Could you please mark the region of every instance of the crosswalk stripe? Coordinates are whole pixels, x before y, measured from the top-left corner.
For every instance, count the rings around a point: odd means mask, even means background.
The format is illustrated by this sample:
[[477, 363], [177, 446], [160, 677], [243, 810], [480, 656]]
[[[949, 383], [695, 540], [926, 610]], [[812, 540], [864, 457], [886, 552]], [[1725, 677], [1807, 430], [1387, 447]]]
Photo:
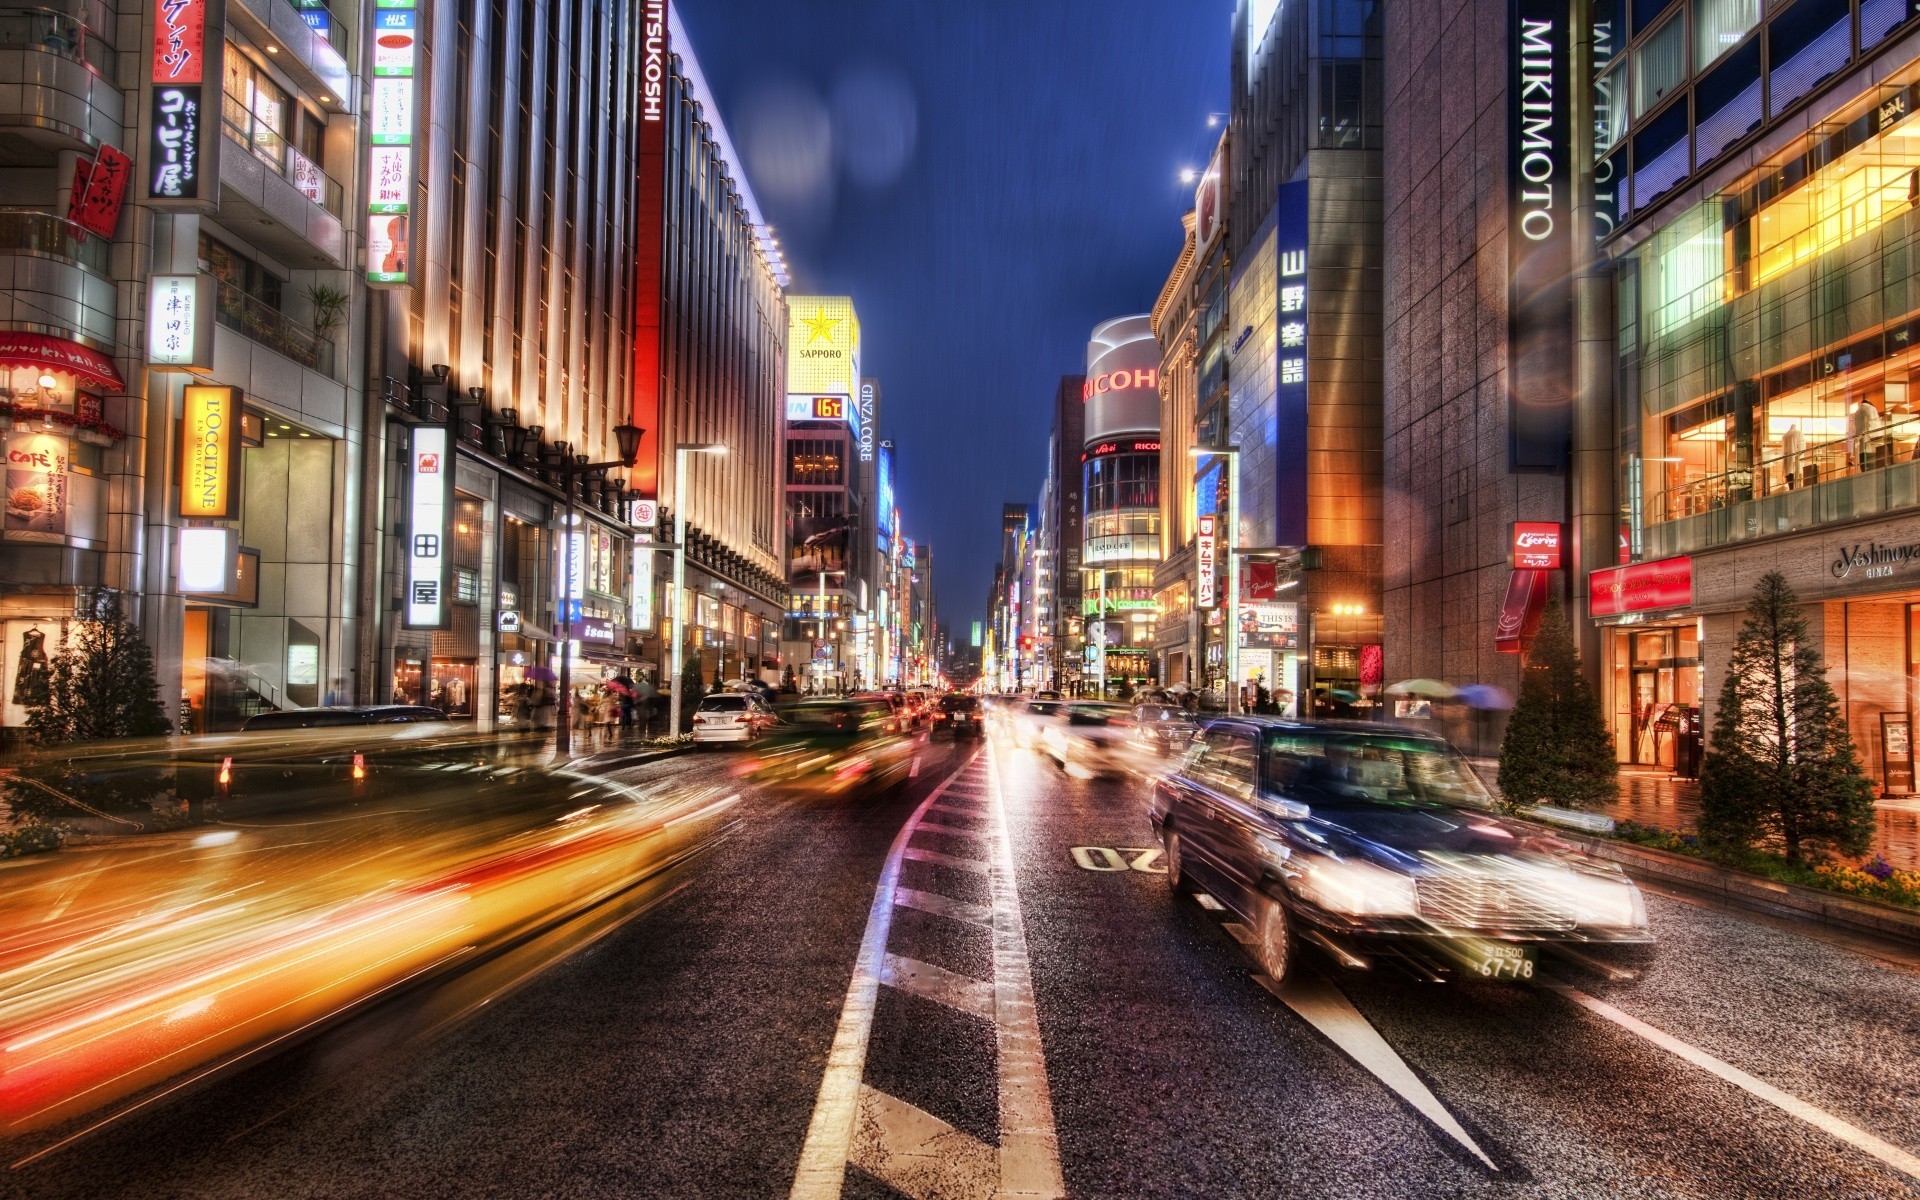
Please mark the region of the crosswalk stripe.
[[937, 894], [899, 886], [895, 891], [895, 902], [897, 906], [907, 907], [956, 920], [990, 928], [992, 924], [992, 911], [988, 907]]
[[927, 820], [923, 820], [918, 823], [917, 832], [925, 832], [981, 840], [990, 840], [991, 835], [984, 832]]
[[994, 989], [992, 984], [925, 962], [889, 953], [883, 961], [881, 983], [988, 1020], [994, 1019]]
[[961, 858], [913, 847], [907, 847], [903, 858], [936, 866], [943, 866], [983, 874], [990, 873], [990, 864], [980, 860]]
[[863, 1084], [860, 1090], [858, 1127], [848, 1161], [911, 1200], [993, 1200], [999, 1177], [995, 1148], [905, 1101]]

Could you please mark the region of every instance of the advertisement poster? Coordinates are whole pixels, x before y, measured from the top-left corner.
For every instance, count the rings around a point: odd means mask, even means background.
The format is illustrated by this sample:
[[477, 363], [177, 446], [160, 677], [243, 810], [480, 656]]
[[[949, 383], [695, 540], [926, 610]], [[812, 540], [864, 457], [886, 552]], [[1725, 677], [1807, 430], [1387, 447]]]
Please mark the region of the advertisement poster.
[[67, 479], [69, 443], [66, 437], [37, 432], [12, 434], [7, 440], [6, 503], [3, 534], [6, 541], [63, 544], [66, 539], [68, 498]]
[[[813, 590], [820, 586], [819, 571], [837, 572], [846, 570], [851, 529], [849, 519], [842, 515], [821, 517], [793, 517], [788, 566], [788, 574], [793, 588], [798, 591]], [[830, 580], [829, 587], [839, 585]]]
[[1240, 607], [1243, 648], [1297, 649], [1299, 645], [1298, 630], [1298, 605], [1293, 602], [1245, 602]]

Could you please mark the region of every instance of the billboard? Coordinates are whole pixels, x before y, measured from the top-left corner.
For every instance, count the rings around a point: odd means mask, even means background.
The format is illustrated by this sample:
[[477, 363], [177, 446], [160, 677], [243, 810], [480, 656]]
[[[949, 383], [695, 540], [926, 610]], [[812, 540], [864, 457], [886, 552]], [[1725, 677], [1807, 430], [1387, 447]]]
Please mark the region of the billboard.
[[151, 42], [148, 135], [145, 145], [146, 204], [155, 207], [180, 207], [211, 210], [217, 199], [218, 157], [221, 140], [220, 91], [224, 65], [225, 0], [171, 0], [156, 5]]
[[645, 499], [658, 501], [661, 415], [663, 390], [661, 345], [664, 278], [665, 198], [667, 159], [666, 97], [670, 76], [670, 27], [666, 0], [640, 0], [642, 27], [639, 74], [641, 108], [638, 122], [634, 122], [636, 174], [633, 208], [634, 268], [630, 423], [643, 431], [637, 460], [628, 473], [628, 487]]
[[1303, 179], [1278, 186], [1275, 211], [1276, 274], [1275, 315], [1276, 362], [1274, 447], [1275, 459], [1275, 542], [1280, 545], [1306, 545], [1307, 539], [1308, 424], [1309, 304], [1310, 181]]
[[[788, 581], [794, 591], [812, 591], [821, 587], [821, 572], [843, 572], [847, 570], [851, 536], [851, 518], [843, 514], [830, 516], [811, 516], [789, 515]], [[830, 588], [845, 587], [845, 580], [829, 577], [826, 586]]]
[[1507, 124], [1509, 303], [1507, 370], [1510, 470], [1558, 473], [1567, 469], [1571, 441], [1572, 397], [1571, 360], [1573, 203], [1570, 18], [1567, 6], [1555, 0], [1511, 0], [1508, 49]]
[[179, 516], [195, 518], [231, 519], [239, 516], [242, 390], [218, 386], [192, 385], [185, 387], [180, 428]]
[[1147, 314], [1139, 314], [1106, 321], [1095, 328], [1087, 348], [1087, 373], [1081, 389], [1086, 415], [1083, 437], [1087, 445], [1125, 434], [1158, 434], [1160, 417], [1159, 370], [1161, 354]]
[[859, 378], [860, 326], [850, 297], [795, 296], [789, 298], [788, 376], [786, 391], [790, 394], [856, 396]]
[[891, 442], [883, 440], [880, 444], [877, 465], [877, 486], [876, 507], [878, 536], [877, 541], [879, 550], [886, 552], [891, 548], [895, 532], [896, 505], [893, 473], [894, 461], [894, 449]]
[[452, 507], [454, 467], [447, 427], [422, 425], [409, 429], [409, 500], [407, 530], [407, 584], [404, 627], [412, 629], [446, 629], [450, 613], [447, 594], [446, 555], [448, 516]]

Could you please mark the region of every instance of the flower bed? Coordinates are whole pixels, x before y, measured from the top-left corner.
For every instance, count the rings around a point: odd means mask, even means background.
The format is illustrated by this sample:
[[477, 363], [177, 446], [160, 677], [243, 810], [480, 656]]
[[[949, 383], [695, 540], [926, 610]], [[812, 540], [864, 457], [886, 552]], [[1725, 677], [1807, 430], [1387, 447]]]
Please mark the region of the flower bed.
[[1696, 836], [1622, 820], [1615, 826], [1614, 838], [1662, 851], [1694, 857], [1726, 867], [1783, 883], [1829, 891], [1920, 911], [1920, 871], [1900, 871], [1878, 856], [1862, 864], [1828, 863], [1810, 867], [1790, 865], [1783, 856], [1753, 849], [1743, 851], [1709, 851]]
[[64, 844], [65, 834], [58, 826], [37, 822], [31, 822], [0, 833], [0, 858], [13, 858], [35, 853], [57, 850]]

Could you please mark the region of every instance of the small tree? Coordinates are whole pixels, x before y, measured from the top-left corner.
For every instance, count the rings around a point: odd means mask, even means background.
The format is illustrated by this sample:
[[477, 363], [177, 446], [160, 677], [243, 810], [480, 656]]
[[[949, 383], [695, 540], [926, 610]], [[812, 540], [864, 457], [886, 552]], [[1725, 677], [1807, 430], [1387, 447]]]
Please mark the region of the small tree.
[[797, 678], [794, 666], [790, 663], [785, 666], [782, 677], [781, 689], [782, 693], [793, 694], [798, 692]]
[[75, 622], [61, 637], [60, 647], [50, 664], [44, 702], [29, 710], [28, 728], [39, 744], [50, 745], [163, 735], [173, 731], [160, 701], [151, 651], [135, 626], [125, 620], [117, 594], [93, 601], [94, 617]]
[[1771, 571], [1757, 583], [1730, 657], [1701, 778], [1701, 838], [1713, 847], [1745, 851], [1761, 841], [1776, 841], [1794, 866], [1823, 859], [1833, 851], [1859, 855], [1869, 847], [1874, 829], [1873, 790], [1857, 759], [1855, 749], [1792, 589], [1781, 574]]
[[699, 658], [697, 654], [687, 658], [683, 665], [681, 679], [681, 695], [682, 705], [681, 728], [678, 732], [690, 732], [692, 727], [692, 714], [706, 694], [706, 690]]
[[1580, 657], [1566, 615], [1557, 601], [1550, 601], [1526, 660], [1519, 691], [1501, 749], [1498, 778], [1505, 805], [1514, 809], [1549, 802], [1573, 808], [1593, 807], [1616, 797], [1617, 764], [1611, 739], [1597, 701], [1581, 669]]

